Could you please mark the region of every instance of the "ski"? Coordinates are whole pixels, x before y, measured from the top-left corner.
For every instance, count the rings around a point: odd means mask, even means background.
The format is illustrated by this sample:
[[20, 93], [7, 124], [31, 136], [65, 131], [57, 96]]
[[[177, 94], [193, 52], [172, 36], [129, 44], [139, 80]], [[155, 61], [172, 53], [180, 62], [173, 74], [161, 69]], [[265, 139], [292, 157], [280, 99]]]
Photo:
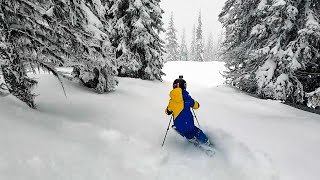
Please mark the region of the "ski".
[[214, 149], [214, 145], [209, 139], [208, 142], [204, 144], [199, 142], [196, 138], [192, 139], [188, 139], [186, 138], [177, 131], [173, 125], [172, 127], [175, 131], [177, 133], [184, 138], [188, 140], [187, 141], [194, 145], [194, 146], [198, 148], [202, 151], [206, 153], [208, 156], [212, 157], [216, 152], [215, 147]]
[[215, 156], [213, 155], [217, 152], [216, 151], [213, 144], [208, 141], [207, 143], [203, 144], [204, 143], [200, 143], [195, 139], [190, 139], [192, 140], [187, 140], [191, 143], [196, 147], [200, 149], [202, 151], [207, 155], [210, 157]]

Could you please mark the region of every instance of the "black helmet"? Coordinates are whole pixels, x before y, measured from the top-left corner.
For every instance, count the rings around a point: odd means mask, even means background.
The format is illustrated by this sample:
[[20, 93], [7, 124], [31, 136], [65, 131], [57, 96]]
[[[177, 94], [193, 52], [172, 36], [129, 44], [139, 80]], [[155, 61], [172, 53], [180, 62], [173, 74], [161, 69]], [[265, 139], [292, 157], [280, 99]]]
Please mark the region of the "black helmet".
[[179, 78], [174, 80], [173, 84], [173, 88], [177, 88], [178, 87], [185, 90], [187, 86], [186, 81], [184, 80], [182, 75], [180, 75]]

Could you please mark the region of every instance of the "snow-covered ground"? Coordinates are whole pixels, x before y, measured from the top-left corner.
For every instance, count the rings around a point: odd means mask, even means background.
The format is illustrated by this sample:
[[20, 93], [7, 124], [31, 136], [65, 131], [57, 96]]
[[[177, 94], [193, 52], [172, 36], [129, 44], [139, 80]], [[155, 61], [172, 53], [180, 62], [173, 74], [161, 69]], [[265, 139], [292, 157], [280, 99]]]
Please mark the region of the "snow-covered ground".
[[[223, 84], [223, 79], [219, 73], [223, 71], [223, 64], [218, 62], [207, 62], [203, 63], [189, 62], [170, 62], [165, 64], [164, 70], [167, 75], [162, 82], [123, 78], [119, 79], [120, 83], [114, 92], [103, 94], [98, 94], [75, 83], [64, 80], [67, 96], [65, 97], [58, 81], [50, 75], [42, 74], [34, 76], [39, 80], [39, 84], [35, 91], [39, 95], [36, 99], [38, 110], [32, 110], [23, 103], [11, 96], [0, 99], [0, 180], [104, 180], [108, 179], [153, 180], [186, 180], [190, 179], [205, 180], [209, 179], [230, 180], [318, 180], [320, 176], [320, 116], [292, 108], [275, 101], [257, 99], [240, 92]], [[182, 73], [188, 83], [188, 89], [193, 98], [199, 101], [201, 105], [200, 109], [196, 111], [201, 127], [217, 145], [217, 153], [212, 159], [187, 142], [172, 130], [169, 131], [164, 147], [161, 146], [170, 117], [165, 115], [164, 111], [169, 99], [168, 93], [171, 89], [173, 80]]]

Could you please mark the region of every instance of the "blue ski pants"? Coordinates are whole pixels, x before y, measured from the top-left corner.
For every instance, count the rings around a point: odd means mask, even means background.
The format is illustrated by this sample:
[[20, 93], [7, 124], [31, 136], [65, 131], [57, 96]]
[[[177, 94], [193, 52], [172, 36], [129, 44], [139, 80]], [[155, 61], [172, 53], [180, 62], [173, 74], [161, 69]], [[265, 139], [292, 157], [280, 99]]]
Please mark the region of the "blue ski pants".
[[204, 134], [202, 130], [195, 126], [194, 127], [191, 131], [190, 131], [184, 134], [183, 134], [179, 132], [180, 134], [181, 135], [187, 138], [187, 139], [191, 139], [195, 138], [198, 142], [203, 144], [208, 142], [208, 137]]

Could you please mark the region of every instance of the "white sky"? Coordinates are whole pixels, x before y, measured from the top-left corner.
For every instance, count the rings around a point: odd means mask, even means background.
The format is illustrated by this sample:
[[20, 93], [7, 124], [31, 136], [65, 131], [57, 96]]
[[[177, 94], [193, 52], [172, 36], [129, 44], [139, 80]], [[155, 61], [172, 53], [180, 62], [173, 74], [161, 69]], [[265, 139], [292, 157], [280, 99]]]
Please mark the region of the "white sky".
[[174, 20], [175, 26], [177, 30], [177, 37], [180, 43], [183, 28], [187, 29], [186, 30], [186, 36], [189, 47], [193, 26], [194, 24], [197, 28], [199, 12], [201, 9], [203, 28], [203, 34], [206, 39], [211, 31], [213, 34], [213, 39], [217, 39], [219, 34], [221, 33], [222, 26], [218, 20], [218, 16], [226, 0], [162, 0], [160, 4], [162, 9], [166, 12], [163, 15], [164, 28], [167, 29], [170, 15], [172, 11], [174, 15]]

